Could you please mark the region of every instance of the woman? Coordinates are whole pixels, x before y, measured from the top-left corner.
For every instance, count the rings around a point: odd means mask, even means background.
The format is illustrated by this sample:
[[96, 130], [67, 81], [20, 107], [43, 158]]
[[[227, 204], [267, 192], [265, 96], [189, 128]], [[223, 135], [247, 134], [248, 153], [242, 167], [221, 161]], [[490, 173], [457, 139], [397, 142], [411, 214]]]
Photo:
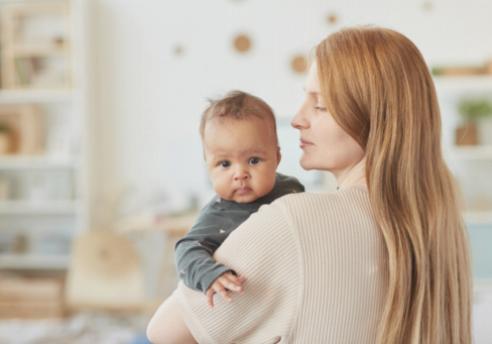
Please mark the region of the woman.
[[331, 194], [299, 194], [283, 197], [253, 215], [227, 239], [215, 254], [217, 260], [231, 267], [246, 279], [244, 292], [229, 303], [219, 301], [214, 309], [209, 309], [203, 295], [180, 285], [174, 296], [180, 307], [187, 330], [177, 334], [175, 324], [159, 319], [159, 310], [149, 325], [148, 334], [152, 341], [164, 343], [194, 341], [204, 343], [471, 343], [470, 322], [470, 271], [468, 247], [456, 190], [441, 153], [440, 116], [433, 82], [422, 56], [413, 43], [401, 34], [387, 29], [364, 27], [347, 29], [330, 35], [317, 46], [315, 59], [308, 76], [305, 101], [291, 124], [300, 131], [303, 169], [329, 170], [336, 176], [339, 190]]

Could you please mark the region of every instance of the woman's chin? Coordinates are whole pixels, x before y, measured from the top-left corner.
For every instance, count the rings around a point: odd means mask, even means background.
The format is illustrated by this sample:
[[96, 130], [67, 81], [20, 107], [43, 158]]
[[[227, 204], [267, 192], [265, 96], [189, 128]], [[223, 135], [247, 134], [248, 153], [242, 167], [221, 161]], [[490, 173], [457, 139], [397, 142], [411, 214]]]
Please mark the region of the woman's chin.
[[300, 160], [300, 164], [303, 169], [308, 171], [313, 170], [332, 171], [333, 167], [336, 164], [332, 164], [327, 161], [323, 161], [323, 162], [319, 161], [315, 161], [312, 159], [307, 158], [309, 157], [302, 156]]
[[308, 158], [304, 156], [302, 156], [300, 160], [300, 164], [303, 169], [306, 170], [311, 170], [316, 168]]

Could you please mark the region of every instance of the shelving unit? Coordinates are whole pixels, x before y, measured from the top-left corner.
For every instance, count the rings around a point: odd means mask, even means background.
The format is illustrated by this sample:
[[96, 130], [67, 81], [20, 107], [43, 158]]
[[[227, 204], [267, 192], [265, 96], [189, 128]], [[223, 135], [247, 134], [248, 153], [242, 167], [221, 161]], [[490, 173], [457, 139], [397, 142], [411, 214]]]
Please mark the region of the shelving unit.
[[0, 214], [9, 215], [47, 215], [66, 214], [71, 215], [77, 213], [78, 203], [76, 200], [69, 200], [65, 201], [51, 201], [47, 203], [43, 202], [37, 202], [33, 201], [29, 202], [23, 201], [4, 201], [0, 202]]
[[0, 269], [31, 270], [63, 270], [67, 268], [69, 263], [69, 258], [65, 255], [45, 255], [23, 254], [3, 254], [0, 263]]
[[17, 90], [0, 90], [0, 104], [11, 104], [34, 103], [40, 104], [59, 103], [63, 103], [70, 102], [73, 98], [74, 94], [73, 90]]
[[[463, 97], [489, 97], [492, 101], [492, 75], [479, 75], [475, 76], [440, 76], [434, 78], [435, 83], [441, 107], [445, 142], [444, 143], [444, 154], [453, 171], [459, 174], [460, 178], [474, 178], [466, 173], [466, 169], [473, 171], [479, 171], [483, 173], [484, 169], [490, 170], [490, 175], [492, 175], [492, 144], [488, 141], [481, 145], [465, 146], [456, 146], [454, 143], [454, 132], [452, 132], [458, 123], [457, 105], [459, 100]], [[464, 214], [465, 220], [469, 225], [492, 225], [492, 209], [481, 207], [478, 209], [467, 204], [467, 210]], [[492, 189], [485, 186], [479, 190], [487, 195], [487, 203], [492, 204]], [[466, 193], [466, 187], [462, 185], [462, 190]], [[492, 131], [489, 136], [492, 137]], [[462, 184], [465, 180], [461, 180]]]
[[[0, 154], [0, 184], [8, 184], [4, 196], [0, 195], [0, 270], [63, 270], [68, 267], [71, 239], [77, 233], [88, 228], [88, 189], [88, 143], [86, 126], [88, 116], [87, 75], [86, 58], [87, 54], [86, 29], [87, 0], [24, 0], [20, 1], [0, 1], [0, 31], [2, 83], [0, 90], [0, 109], [26, 105], [35, 106], [39, 111], [39, 116], [42, 123], [43, 149], [39, 154]], [[63, 77], [18, 78], [19, 66], [15, 61], [25, 59], [34, 66], [33, 73], [38, 73], [36, 62], [38, 58], [51, 59], [62, 64], [59, 71]], [[41, 33], [50, 32], [51, 18], [57, 22], [56, 35], [51, 41], [37, 38], [36, 26], [19, 31], [18, 27], [37, 15], [46, 16], [31, 25], [44, 25]], [[10, 247], [19, 237], [27, 242], [20, 251]], [[27, 42], [16, 41], [21, 32], [31, 32]], [[45, 241], [40, 245], [36, 240], [41, 236]]]
[[0, 157], [0, 170], [16, 170], [43, 169], [76, 169], [77, 165], [73, 159], [67, 158], [45, 157]]

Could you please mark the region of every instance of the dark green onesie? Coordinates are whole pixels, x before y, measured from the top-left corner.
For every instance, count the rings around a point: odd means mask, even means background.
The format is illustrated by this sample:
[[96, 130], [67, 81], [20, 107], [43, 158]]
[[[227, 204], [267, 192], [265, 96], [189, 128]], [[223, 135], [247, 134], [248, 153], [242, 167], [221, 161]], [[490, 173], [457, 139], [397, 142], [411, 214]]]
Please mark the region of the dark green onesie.
[[271, 203], [275, 199], [290, 193], [304, 192], [304, 187], [296, 178], [287, 176], [277, 173], [276, 180], [273, 190], [268, 194], [251, 203], [239, 203], [222, 199], [216, 196], [201, 210], [197, 220], [186, 236], [179, 240], [176, 244], [176, 263], [179, 278], [183, 280], [184, 284], [190, 288], [206, 292], [213, 281], [223, 273], [232, 269], [216, 262], [212, 257], [215, 251], [233, 230], [246, 220], [250, 215], [258, 210], [260, 206]]

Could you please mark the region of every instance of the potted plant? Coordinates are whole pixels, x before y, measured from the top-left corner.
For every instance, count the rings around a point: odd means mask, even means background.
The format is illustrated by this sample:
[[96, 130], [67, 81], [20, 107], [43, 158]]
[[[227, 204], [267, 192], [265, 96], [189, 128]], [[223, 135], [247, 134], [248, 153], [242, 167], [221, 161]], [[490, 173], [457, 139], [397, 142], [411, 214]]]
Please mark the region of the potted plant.
[[468, 98], [461, 100], [458, 106], [458, 110], [464, 122], [460, 126], [456, 128], [455, 134], [456, 144], [459, 145], [476, 145], [479, 143], [478, 126], [478, 120], [492, 115], [492, 104], [488, 99], [480, 98]]
[[4, 123], [0, 123], [0, 155], [4, 155], [10, 153], [12, 149], [12, 131], [10, 127]]

